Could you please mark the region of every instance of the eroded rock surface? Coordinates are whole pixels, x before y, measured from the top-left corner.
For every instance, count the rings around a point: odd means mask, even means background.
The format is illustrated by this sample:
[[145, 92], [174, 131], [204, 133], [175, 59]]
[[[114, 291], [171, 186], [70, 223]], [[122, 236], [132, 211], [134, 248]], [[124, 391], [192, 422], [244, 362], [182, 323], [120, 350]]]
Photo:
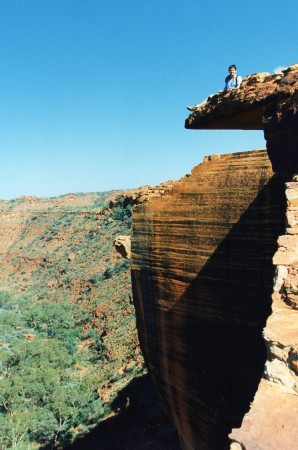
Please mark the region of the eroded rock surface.
[[297, 387], [298, 365], [297, 357], [298, 251], [298, 63], [271, 75], [267, 73], [250, 75], [244, 79], [241, 88], [212, 96], [191, 114], [184, 125], [191, 129], [263, 129], [268, 150], [208, 157], [187, 177], [143, 204], [141, 199], [135, 210], [132, 240], [132, 273], [134, 302], [136, 307], [139, 335], [146, 362], [162, 401], [178, 430], [182, 448], [186, 450], [223, 450], [230, 448], [252, 450], [291, 450], [297, 446]]
[[298, 64], [295, 64], [279, 72], [271, 75], [269, 73], [255, 74], [245, 77], [240, 88], [231, 90], [214, 95], [205, 103], [189, 116], [185, 123], [186, 128], [193, 129], [250, 129], [263, 130], [267, 145], [268, 154], [272, 163], [274, 171], [282, 172], [298, 172], [298, 115], [297, 111], [298, 99]]
[[131, 255], [131, 237], [127, 235], [120, 235], [116, 237], [114, 241], [114, 246], [115, 248], [121, 256], [125, 258], [130, 259]]
[[268, 356], [265, 366], [264, 377], [259, 387], [249, 412], [245, 417], [241, 428], [233, 431], [231, 437], [239, 442], [248, 450], [278, 450], [282, 449], [291, 450], [296, 447], [298, 436], [297, 422], [298, 412], [298, 317], [297, 305], [298, 285], [297, 277], [298, 263], [298, 249], [297, 245], [298, 229], [298, 182], [291, 182], [286, 184], [287, 210], [287, 234], [279, 237], [278, 242], [278, 249], [273, 258], [273, 262], [276, 267], [276, 275], [273, 286], [274, 292], [272, 298], [272, 313], [268, 319], [264, 333]]
[[277, 239], [285, 230], [285, 212], [284, 177], [273, 174], [266, 150], [210, 157], [163, 195], [136, 207], [133, 222], [132, 249], [132, 273], [134, 301], [136, 306], [139, 335], [146, 362], [162, 401], [178, 429], [183, 449], [225, 449], [229, 444], [227, 437], [231, 429], [239, 426], [253, 399], [263, 372], [266, 354], [262, 332], [270, 312], [274, 268], [272, 258], [277, 248]]
[[295, 64], [274, 74], [267, 73], [260, 73], [246, 76], [243, 80], [240, 89], [234, 89], [219, 93], [209, 97], [207, 101], [201, 104], [188, 118], [185, 123], [186, 128], [191, 129], [263, 129], [263, 115], [265, 110], [268, 119], [270, 111], [275, 112], [272, 108], [273, 106], [277, 107], [274, 127], [276, 122], [281, 120], [280, 112], [289, 107], [294, 107], [297, 103], [298, 64]]

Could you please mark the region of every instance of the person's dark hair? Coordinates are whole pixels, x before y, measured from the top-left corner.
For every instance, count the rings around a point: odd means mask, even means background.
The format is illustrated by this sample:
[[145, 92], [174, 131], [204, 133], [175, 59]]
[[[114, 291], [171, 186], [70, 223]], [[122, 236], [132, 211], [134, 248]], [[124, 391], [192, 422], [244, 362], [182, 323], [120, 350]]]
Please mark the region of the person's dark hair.
[[235, 64], [233, 64], [229, 66], [228, 70], [230, 70], [234, 68], [236, 71], [237, 69]]

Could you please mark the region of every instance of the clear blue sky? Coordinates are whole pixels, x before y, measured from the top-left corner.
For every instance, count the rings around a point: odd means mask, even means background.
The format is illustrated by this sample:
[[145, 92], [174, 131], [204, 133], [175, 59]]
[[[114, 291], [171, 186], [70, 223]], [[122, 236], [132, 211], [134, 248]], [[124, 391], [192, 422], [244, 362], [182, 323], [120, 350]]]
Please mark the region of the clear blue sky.
[[132, 188], [147, 184], [156, 184], [169, 179], [179, 179], [202, 161], [203, 155], [264, 148], [263, 132], [211, 131], [190, 131], [184, 129], [184, 120], [188, 115], [186, 105], [196, 103], [222, 88], [228, 65], [235, 63], [241, 76], [264, 71], [272, 72], [279, 66], [285, 67], [297, 62], [297, 4], [293, 1], [285, 3], [275, 0], [240, 0], [234, 1], [216, 0], [0, 0], [0, 144], [1, 158], [0, 199], [11, 199], [21, 195], [53, 196], [74, 192], [102, 191], [120, 188]]

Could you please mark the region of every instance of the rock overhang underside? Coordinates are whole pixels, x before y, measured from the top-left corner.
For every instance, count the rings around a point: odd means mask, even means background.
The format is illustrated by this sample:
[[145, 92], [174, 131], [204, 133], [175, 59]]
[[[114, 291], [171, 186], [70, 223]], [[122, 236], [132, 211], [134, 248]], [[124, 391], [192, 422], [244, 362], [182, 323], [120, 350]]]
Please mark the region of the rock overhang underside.
[[266, 113], [270, 114], [273, 106], [278, 104], [279, 106], [276, 119], [281, 118], [280, 114], [283, 110], [290, 109], [297, 103], [298, 75], [298, 64], [294, 64], [287, 68], [273, 74], [265, 72], [249, 75], [244, 78], [240, 88], [218, 93], [210, 97], [189, 116], [185, 123], [186, 129], [229, 129], [260, 130], [264, 129], [264, 122], [266, 118]]
[[230, 130], [234, 129], [245, 130], [263, 130], [268, 154], [274, 172], [291, 173], [298, 173], [298, 64], [294, 64], [274, 74], [264, 73], [254, 74], [245, 77], [239, 89], [234, 89], [211, 96], [196, 109], [185, 122], [186, 129], [209, 130], [215, 129]]

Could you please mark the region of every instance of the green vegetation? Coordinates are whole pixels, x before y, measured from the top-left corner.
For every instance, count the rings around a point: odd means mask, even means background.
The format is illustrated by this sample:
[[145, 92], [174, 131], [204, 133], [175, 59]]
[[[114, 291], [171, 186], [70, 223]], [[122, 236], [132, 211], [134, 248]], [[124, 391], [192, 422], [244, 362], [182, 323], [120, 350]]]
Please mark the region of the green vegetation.
[[[120, 234], [130, 234], [131, 207], [122, 196], [109, 208], [110, 193], [93, 195], [93, 202], [87, 206], [83, 205], [84, 194], [78, 195], [81, 205], [56, 208], [54, 198], [52, 209], [32, 210], [22, 229], [6, 254], [2, 255], [0, 280], [5, 289], [0, 292], [0, 449], [34, 450], [39, 448], [60, 449], [91, 429], [111, 411], [110, 404], [119, 391], [134, 377], [144, 372], [135, 327], [134, 309], [130, 301], [130, 262], [120, 257], [113, 247], [114, 238]], [[23, 202], [9, 202], [9, 210], [16, 203], [19, 209]]]
[[84, 423], [85, 431], [100, 420], [109, 410], [98, 397], [97, 388], [102, 382], [105, 374], [99, 371], [87, 370], [105, 358], [103, 348], [99, 351], [98, 344], [78, 352], [78, 346], [85, 338], [75, 321], [71, 305], [66, 303], [57, 304], [50, 302], [36, 303], [25, 297], [19, 298], [0, 292], [0, 362], [0, 449], [19, 448], [20, 443], [32, 449], [37, 444], [49, 444], [72, 442], [76, 434], [75, 427]]

